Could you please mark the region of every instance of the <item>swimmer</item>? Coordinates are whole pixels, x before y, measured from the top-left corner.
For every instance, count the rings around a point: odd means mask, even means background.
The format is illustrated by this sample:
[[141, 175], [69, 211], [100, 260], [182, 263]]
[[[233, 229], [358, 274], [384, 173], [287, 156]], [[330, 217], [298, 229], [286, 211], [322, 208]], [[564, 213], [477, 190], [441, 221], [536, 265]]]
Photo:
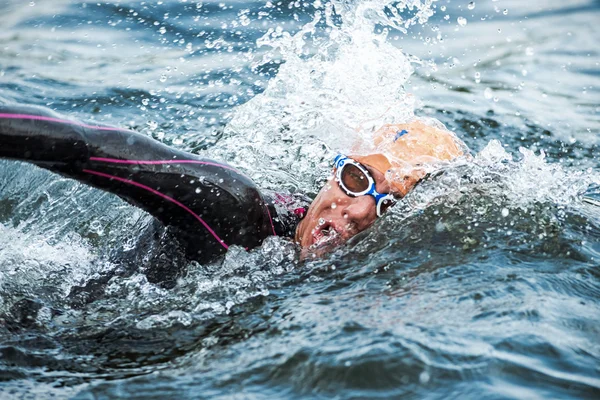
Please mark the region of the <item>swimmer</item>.
[[171, 148], [151, 138], [129, 130], [74, 121], [39, 107], [0, 104], [0, 157], [24, 161], [114, 194], [151, 214], [165, 226], [174, 229], [188, 257], [201, 263], [211, 261], [234, 245], [249, 249], [259, 246], [266, 238], [273, 235], [291, 238], [304, 249], [342, 243], [370, 226], [429, 173], [446, 163], [464, 154], [466, 148], [456, 136], [440, 126], [418, 120], [406, 124], [385, 126], [374, 134], [373, 142], [357, 144], [350, 155], [338, 155], [334, 161], [333, 175], [312, 202], [300, 195], [262, 193], [249, 178], [232, 166]]

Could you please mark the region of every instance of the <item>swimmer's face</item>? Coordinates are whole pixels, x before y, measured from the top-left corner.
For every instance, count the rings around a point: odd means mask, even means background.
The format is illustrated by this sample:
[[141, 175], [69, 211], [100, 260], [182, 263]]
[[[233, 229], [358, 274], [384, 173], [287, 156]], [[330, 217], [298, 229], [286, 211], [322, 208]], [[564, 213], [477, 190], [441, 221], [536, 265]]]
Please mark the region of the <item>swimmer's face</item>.
[[[330, 177], [310, 206], [306, 215], [299, 225], [296, 231], [295, 239], [303, 248], [316, 247], [327, 244], [338, 244], [346, 241], [355, 235], [371, 226], [377, 218], [375, 199], [371, 196], [350, 197], [341, 189], [334, 178]], [[376, 190], [380, 193], [390, 193], [390, 187], [382, 173], [365, 164], [376, 183]]]

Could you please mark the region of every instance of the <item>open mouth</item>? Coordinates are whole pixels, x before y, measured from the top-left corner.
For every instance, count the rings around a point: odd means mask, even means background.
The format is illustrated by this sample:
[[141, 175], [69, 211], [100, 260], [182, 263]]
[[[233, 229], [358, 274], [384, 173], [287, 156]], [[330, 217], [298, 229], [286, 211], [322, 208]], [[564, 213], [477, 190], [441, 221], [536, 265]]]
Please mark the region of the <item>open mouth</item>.
[[323, 224], [316, 227], [313, 232], [313, 246], [321, 246], [327, 244], [333, 243], [337, 243], [342, 241], [342, 237], [340, 234], [332, 224], [328, 222], [323, 223]]

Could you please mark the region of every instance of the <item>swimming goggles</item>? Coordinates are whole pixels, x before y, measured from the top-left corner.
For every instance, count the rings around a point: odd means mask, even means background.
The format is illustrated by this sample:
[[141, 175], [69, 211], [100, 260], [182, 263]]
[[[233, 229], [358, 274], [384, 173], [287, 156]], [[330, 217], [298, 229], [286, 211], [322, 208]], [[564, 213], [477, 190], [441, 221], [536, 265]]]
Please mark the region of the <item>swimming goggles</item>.
[[334, 160], [334, 167], [336, 170], [336, 180], [340, 188], [350, 197], [357, 197], [367, 195], [372, 196], [375, 200], [376, 204], [377, 216], [381, 217], [385, 211], [396, 203], [396, 199], [392, 194], [386, 193], [378, 193], [376, 190], [376, 184], [374, 179], [366, 167], [352, 159], [340, 154]]

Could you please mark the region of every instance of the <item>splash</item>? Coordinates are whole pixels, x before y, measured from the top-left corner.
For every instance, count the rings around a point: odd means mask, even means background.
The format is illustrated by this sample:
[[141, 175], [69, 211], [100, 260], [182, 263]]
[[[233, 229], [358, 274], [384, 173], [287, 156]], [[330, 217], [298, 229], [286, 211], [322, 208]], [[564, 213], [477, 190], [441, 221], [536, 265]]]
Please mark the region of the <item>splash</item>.
[[23, 297], [32, 298], [55, 304], [68, 294], [73, 285], [79, 284], [108, 266], [98, 262], [97, 257], [77, 234], [72, 234], [63, 241], [56, 244], [49, 244], [46, 237], [33, 234], [27, 234], [17, 229], [0, 224], [0, 258], [2, 262], [2, 274], [0, 274], [0, 313], [6, 312], [13, 300]]
[[[254, 61], [254, 69], [273, 62], [282, 63], [276, 76], [270, 80], [265, 91], [237, 109], [233, 118], [226, 129], [224, 140], [211, 150], [211, 155], [224, 158], [243, 168], [264, 187], [277, 190], [290, 185], [292, 189], [310, 192], [316, 188], [315, 184], [329, 167], [334, 152], [346, 152], [357, 139], [369, 136], [371, 132], [386, 123], [402, 123], [414, 116], [415, 98], [405, 92], [404, 85], [413, 72], [413, 63], [420, 63], [420, 59], [405, 54], [386, 40], [391, 29], [404, 31], [413, 24], [424, 24], [433, 13], [432, 0], [412, 0], [400, 2], [375, 0], [358, 2], [334, 1], [322, 5], [316, 1], [313, 19], [293, 35], [279, 27], [271, 29], [256, 43], [266, 51]], [[290, 171], [288, 175], [275, 169]]]
[[466, 198], [472, 200], [483, 197], [490, 204], [500, 206], [503, 214], [508, 214], [511, 210], [530, 211], [535, 205], [554, 205], [562, 208], [582, 206], [581, 197], [589, 187], [600, 183], [600, 175], [587, 171], [573, 171], [564, 167], [559, 163], [549, 163], [543, 151], [537, 154], [530, 150], [522, 147], [519, 149], [520, 157], [516, 158], [504, 149], [500, 141], [492, 139], [483, 150], [471, 159], [464, 159], [447, 169], [430, 184], [425, 183], [407, 196], [403, 210], [409, 214], [422, 210], [430, 205], [443, 203], [447, 207], [457, 206]]

